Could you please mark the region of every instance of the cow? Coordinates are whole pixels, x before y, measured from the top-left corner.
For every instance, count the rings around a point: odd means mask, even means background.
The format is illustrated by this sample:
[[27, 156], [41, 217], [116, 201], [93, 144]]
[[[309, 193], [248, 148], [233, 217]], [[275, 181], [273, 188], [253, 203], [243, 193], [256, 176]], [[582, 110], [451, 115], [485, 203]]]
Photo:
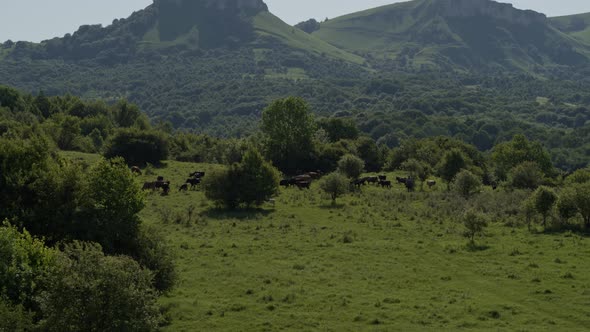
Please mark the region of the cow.
[[156, 183], [154, 182], [145, 182], [143, 186], [142, 190], [155, 190], [156, 188]]
[[189, 177], [194, 178], [204, 178], [205, 176], [205, 172], [199, 171], [195, 172], [194, 172], [190, 174], [189, 173]]
[[186, 180], [185, 184], [189, 184], [191, 185], [191, 189], [193, 189], [198, 186], [201, 182], [201, 179], [199, 178], [190, 178]]
[[387, 180], [387, 176], [385, 175], [379, 175], [378, 177], [379, 181], [385, 181]]
[[438, 183], [435, 180], [429, 180], [426, 182], [429, 188], [435, 187], [434, 186]]
[[158, 176], [157, 178], [157, 182], [163, 182], [164, 181], [164, 177], [162, 176]]
[[164, 182], [161, 187], [162, 189], [162, 196], [167, 196], [170, 192], [170, 182], [168, 181], [166, 182]]
[[181, 186], [180, 187], [179, 192], [184, 191], [186, 191], [184, 192], [188, 191], [188, 184], [186, 183]]
[[321, 177], [321, 173], [319, 171], [317, 172], [309, 172], [305, 175], [311, 176], [310, 177], [315, 180], [320, 178]]
[[300, 190], [303, 189], [310, 189], [311, 187], [311, 182], [309, 181], [298, 181], [296, 184], [296, 185]]
[[415, 183], [413, 179], [411, 178], [407, 178], [405, 182], [405, 186], [406, 186], [408, 192], [413, 192], [415, 188]]
[[366, 184], [366, 178], [362, 178], [362, 179], [355, 180], [351, 182], [351, 185], [356, 186], [358, 188], [362, 187], [361, 186]]
[[373, 176], [365, 178], [367, 183], [376, 184], [376, 186], [379, 182], [379, 178], [376, 176]]
[[297, 182], [294, 178], [290, 178], [292, 179], [285, 179], [280, 181], [280, 185], [286, 188], [293, 186], [295, 186]]
[[132, 166], [134, 167], [131, 167], [131, 171], [133, 174], [142, 175], [142, 171], [141, 171], [140, 167], [136, 166]]
[[391, 181], [385, 180], [379, 182], [379, 185], [384, 188], [391, 188], [392, 186], [392, 185]]
[[296, 182], [311, 182], [313, 180], [311, 176], [306, 174], [301, 175], [297, 176], [294, 178]]
[[159, 180], [155, 182], [155, 188], [158, 189], [162, 189], [166, 187], [170, 188], [170, 181], [167, 181]]
[[396, 177], [396, 182], [397, 180], [398, 184], [406, 184], [407, 179], [405, 178], [400, 177]]

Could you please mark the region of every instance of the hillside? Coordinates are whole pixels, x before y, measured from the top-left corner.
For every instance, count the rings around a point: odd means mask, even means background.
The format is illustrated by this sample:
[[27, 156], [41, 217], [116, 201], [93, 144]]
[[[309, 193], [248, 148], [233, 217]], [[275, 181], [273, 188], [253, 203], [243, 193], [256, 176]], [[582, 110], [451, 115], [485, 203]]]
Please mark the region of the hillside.
[[563, 32], [568, 34], [590, 45], [590, 13], [584, 13], [584, 14], [556, 17], [550, 18], [552, 25], [554, 26]]
[[336, 46], [355, 53], [374, 56], [396, 62], [399, 67], [419, 67], [423, 65], [450, 69], [459, 67], [468, 69], [495, 67], [526, 70], [535, 66], [560, 65], [576, 66], [588, 64], [589, 47], [554, 28], [543, 14], [515, 9], [509, 4], [503, 4], [488, 0], [417, 0], [380, 7], [344, 16], [322, 23], [319, 29], [312, 34]]

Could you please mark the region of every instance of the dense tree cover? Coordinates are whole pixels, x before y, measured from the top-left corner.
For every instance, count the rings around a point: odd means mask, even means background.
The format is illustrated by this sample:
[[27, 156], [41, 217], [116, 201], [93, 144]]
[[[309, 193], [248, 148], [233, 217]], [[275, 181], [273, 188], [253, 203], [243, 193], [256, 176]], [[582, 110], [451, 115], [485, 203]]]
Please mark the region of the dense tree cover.
[[133, 165], [158, 164], [160, 161], [168, 159], [169, 149], [168, 138], [162, 132], [154, 131], [148, 131], [136, 129], [121, 129], [116, 132], [109, 140], [106, 145], [104, 154], [106, 158], [122, 157], [126, 160], [128, 164]]

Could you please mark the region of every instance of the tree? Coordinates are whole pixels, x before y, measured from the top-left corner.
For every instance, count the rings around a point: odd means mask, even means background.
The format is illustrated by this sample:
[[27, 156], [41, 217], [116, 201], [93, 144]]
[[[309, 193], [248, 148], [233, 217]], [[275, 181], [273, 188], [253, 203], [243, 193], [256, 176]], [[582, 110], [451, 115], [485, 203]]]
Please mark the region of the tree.
[[271, 164], [265, 161], [257, 150], [251, 148], [245, 154], [241, 163], [232, 165], [228, 169], [216, 171], [206, 177], [204, 184], [205, 193], [207, 198], [219, 204], [225, 205], [228, 208], [233, 209], [243, 205], [250, 206], [254, 205], [259, 206], [266, 201], [273, 197], [278, 192], [279, 184], [279, 173]]
[[84, 198], [75, 231], [75, 239], [100, 243], [107, 253], [130, 253], [133, 242], [137, 237], [140, 221], [138, 214], [145, 206], [144, 197], [141, 190], [123, 159], [119, 158], [111, 160], [102, 160], [90, 169], [87, 175], [84, 191]]
[[494, 147], [492, 151], [492, 159], [495, 163], [496, 175], [501, 180], [506, 180], [508, 176], [509, 171], [518, 165], [524, 162], [536, 162], [540, 169], [545, 175], [550, 177], [554, 175], [554, 168], [549, 154], [538, 141], [531, 142], [523, 135], [515, 135], [512, 141], [499, 144]]
[[511, 185], [515, 188], [524, 189], [536, 189], [540, 184], [543, 179], [544, 175], [540, 169], [536, 162], [526, 161], [511, 169], [509, 173], [509, 177]]
[[105, 256], [99, 245], [87, 243], [75, 242], [64, 247], [63, 253], [58, 256], [56, 270], [46, 278], [47, 287], [39, 298], [43, 319], [40, 324], [43, 331], [152, 331], [157, 329], [161, 317], [157, 303], [157, 293], [152, 287], [152, 277], [150, 272], [141, 268], [138, 263], [125, 256]]
[[369, 137], [361, 137], [356, 140], [355, 144], [358, 157], [362, 159], [365, 163], [365, 168], [370, 172], [378, 172], [383, 166], [383, 162], [381, 152], [376, 144], [374, 140]]
[[465, 236], [470, 239], [470, 243], [473, 244], [475, 243], [475, 237], [482, 234], [487, 226], [487, 221], [486, 217], [482, 214], [474, 210], [468, 210], [463, 214], [462, 218], [463, 224], [466, 229]]
[[329, 138], [330, 142], [336, 142], [343, 139], [349, 139], [353, 140], [357, 139], [360, 133], [358, 129], [354, 120], [347, 118], [329, 118], [327, 119], [321, 119], [318, 123], [319, 127], [324, 130], [327, 134]]
[[590, 228], [590, 181], [582, 184], [577, 183], [567, 186], [561, 193], [557, 205], [557, 209], [561, 217], [567, 220], [572, 218], [579, 214], [583, 218], [585, 228]]
[[306, 167], [313, 150], [313, 138], [315, 131], [315, 124], [307, 103], [301, 98], [290, 97], [285, 99], [276, 100], [263, 111], [262, 118], [262, 131], [266, 137], [266, 153], [269, 159], [282, 171], [286, 173], [291, 174]]
[[142, 115], [141, 110], [134, 104], [130, 104], [127, 100], [122, 100], [117, 103], [115, 110], [115, 119], [117, 123], [120, 127], [127, 128], [132, 127], [136, 122]]
[[106, 158], [123, 157], [129, 165], [144, 165], [148, 163], [153, 164], [158, 164], [163, 160], [167, 159], [169, 154], [169, 143], [167, 138], [163, 133], [155, 131], [143, 131], [136, 129], [120, 129], [112, 136], [107, 143], [104, 155]]
[[351, 154], [347, 154], [342, 157], [338, 163], [338, 170], [349, 178], [354, 179], [358, 179], [364, 170], [365, 164], [363, 160]]
[[428, 164], [421, 162], [416, 159], [411, 158], [406, 161], [401, 165], [401, 169], [409, 173], [410, 177], [420, 179], [422, 186], [431, 174], [432, 170]]
[[482, 184], [481, 178], [480, 178], [467, 170], [462, 170], [455, 178], [453, 185], [455, 191], [467, 199], [481, 188]]
[[335, 205], [337, 198], [347, 193], [349, 188], [349, 181], [347, 177], [338, 172], [334, 172], [326, 176], [321, 180], [319, 185], [322, 191], [330, 195], [332, 200], [332, 204]]
[[565, 182], [568, 184], [580, 184], [588, 182], [590, 182], [590, 169], [579, 169], [581, 170], [576, 170], [576, 171], [566, 178]]
[[467, 167], [467, 163], [466, 156], [459, 149], [453, 149], [447, 152], [443, 157], [438, 167], [439, 176], [448, 183], [451, 183], [457, 174], [463, 169]]
[[535, 202], [532, 196], [522, 202], [521, 205], [521, 209], [524, 215], [528, 230], [531, 231], [531, 226], [533, 222], [533, 218], [534, 218], [537, 211], [536, 212]]
[[547, 219], [553, 208], [558, 198], [557, 194], [551, 189], [547, 187], [541, 186], [532, 195], [534, 203], [535, 208], [538, 213], [542, 215], [543, 219], [543, 226], [546, 227], [546, 223]]

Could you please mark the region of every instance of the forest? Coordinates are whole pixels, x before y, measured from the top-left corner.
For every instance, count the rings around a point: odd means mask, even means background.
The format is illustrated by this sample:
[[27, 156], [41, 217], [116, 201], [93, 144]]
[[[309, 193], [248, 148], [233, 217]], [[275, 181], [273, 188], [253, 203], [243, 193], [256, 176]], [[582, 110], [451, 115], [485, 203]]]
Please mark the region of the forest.
[[[179, 323], [174, 298], [186, 285], [186, 268], [177, 268], [187, 260], [165, 229], [178, 226], [206, 229], [209, 222], [239, 222], [239, 216], [253, 216], [262, 223], [280, 208], [276, 204], [312, 211], [317, 208], [356, 214], [368, 195], [378, 195], [370, 205], [385, 203], [389, 199], [411, 202], [416, 212], [399, 211], [404, 223], [434, 218], [468, 239], [466, 246], [453, 249], [467, 254], [486, 250], [491, 244], [481, 244], [489, 228], [508, 227], [528, 235], [586, 234], [590, 225], [590, 170], [585, 167], [560, 169], [553, 154], [540, 141], [518, 134], [483, 149], [451, 136], [401, 138], [391, 146], [365, 133], [353, 116], [318, 117], [304, 99], [295, 96], [273, 101], [264, 111], [256, 130], [244, 138], [218, 138], [177, 129], [169, 122], [151, 122], [138, 106], [123, 100], [114, 103], [87, 101], [71, 96], [30, 95], [3, 85], [0, 89], [0, 167], [0, 218], [5, 224], [0, 230], [2, 257], [0, 299], [1, 329], [22, 331], [117, 330], [143, 331], [172, 328]], [[169, 190], [142, 190], [140, 183], [156, 177], [166, 179]], [[180, 186], [194, 169], [203, 167], [196, 191]], [[354, 231], [341, 236], [344, 244], [360, 241]], [[372, 222], [390, 217], [381, 206]], [[139, 170], [139, 177], [131, 171], [131, 166]], [[383, 319], [376, 318], [373, 323], [379, 325]]]

